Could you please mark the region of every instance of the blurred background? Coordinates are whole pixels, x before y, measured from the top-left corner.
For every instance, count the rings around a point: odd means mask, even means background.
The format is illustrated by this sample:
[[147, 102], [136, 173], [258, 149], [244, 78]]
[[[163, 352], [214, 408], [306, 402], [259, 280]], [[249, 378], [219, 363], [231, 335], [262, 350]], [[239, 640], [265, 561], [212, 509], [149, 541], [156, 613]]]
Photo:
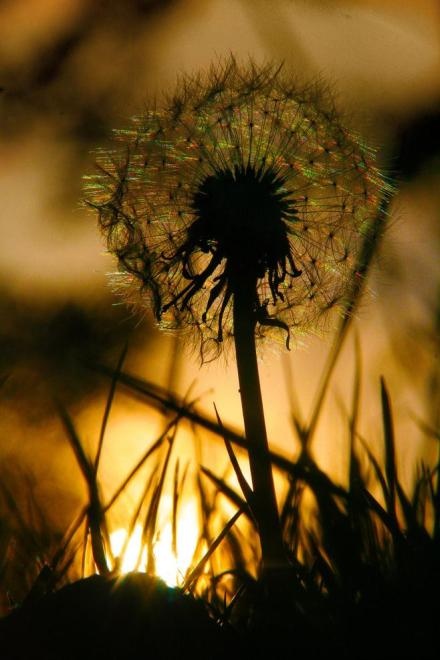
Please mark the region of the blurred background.
[[[185, 395], [198, 399], [198, 406], [212, 417], [214, 401], [223, 421], [241, 429], [241, 413], [233, 355], [201, 368], [197, 353], [183, 352], [172, 336], [165, 336], [156, 329], [148, 311], [140, 318], [111, 294], [107, 275], [116, 267], [106, 250], [94, 216], [80, 207], [82, 176], [93, 168], [92, 149], [109, 144], [111, 128], [124, 126], [153, 96], [171, 91], [180, 72], [195, 72], [228, 53], [258, 61], [283, 61], [303, 80], [321, 79], [333, 88], [338, 106], [352, 126], [378, 149], [381, 164], [400, 178], [388, 228], [356, 321], [363, 358], [362, 433], [374, 452], [380, 430], [379, 375], [386, 376], [398, 422], [399, 465], [404, 483], [410, 484], [420, 457], [431, 460], [437, 448], [418, 428], [415, 417], [435, 426], [440, 403], [433, 398], [440, 370], [440, 5], [437, 0], [3, 0], [0, 4], [0, 152], [0, 465], [2, 478], [19, 501], [29, 487], [51, 523], [65, 529], [85, 492], [81, 476], [54, 405], [54, 396], [68, 408], [86, 448], [95, 448], [110, 381], [87, 367], [98, 362], [114, 368], [126, 342], [128, 349], [124, 370]], [[296, 341], [292, 351], [268, 347], [260, 361], [268, 427], [273, 446], [292, 459], [298, 451], [290, 421], [293, 397], [304, 417], [308, 416], [332, 335]], [[104, 490], [110, 493], [162, 430], [161, 415], [121, 389], [112, 409], [100, 470]], [[318, 461], [338, 482], [345, 483], [347, 466], [347, 413], [354, 379], [353, 336], [349, 337], [313, 447]], [[204, 464], [227, 465], [225, 448], [210, 439], [200, 442], [196, 453], [190, 432], [179, 439], [178, 452], [184, 461], [201, 455]]]

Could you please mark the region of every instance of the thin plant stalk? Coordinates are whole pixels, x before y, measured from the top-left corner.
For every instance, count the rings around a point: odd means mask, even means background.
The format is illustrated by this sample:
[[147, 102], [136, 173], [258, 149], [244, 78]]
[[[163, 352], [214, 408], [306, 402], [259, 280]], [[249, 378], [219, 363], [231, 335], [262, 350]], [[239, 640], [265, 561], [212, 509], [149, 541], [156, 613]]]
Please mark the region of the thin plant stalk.
[[71, 446], [74, 452], [77, 461], [87, 485], [89, 501], [87, 511], [87, 521], [86, 536], [90, 531], [93, 559], [99, 573], [106, 576], [110, 571], [107, 561], [106, 551], [110, 546], [104, 508], [101, 501], [101, 497], [96, 477], [95, 465], [87, 456], [82, 445], [80, 438], [70, 417], [67, 412], [59, 402], [56, 402], [59, 413], [64, 426]]
[[385, 189], [376, 216], [370, 225], [366, 235], [359, 255], [352, 274], [352, 285], [348, 291], [340, 322], [333, 345], [324, 368], [309, 422], [307, 427], [297, 427], [300, 432], [300, 437], [304, 450], [308, 449], [317, 426], [323, 407], [324, 399], [328, 391], [329, 384], [353, 320], [355, 313], [364, 290], [366, 278], [378, 249], [382, 238], [386, 230], [389, 214], [389, 208], [393, 198], [393, 190], [390, 186]]
[[258, 368], [255, 341], [256, 319], [255, 311], [256, 283], [251, 277], [244, 277], [234, 288], [233, 321], [237, 368], [245, 432], [248, 443], [248, 453], [253, 489], [253, 513], [258, 526], [261, 546], [263, 571], [267, 572], [286, 565], [286, 558], [283, 546], [272, 471], [266, 428]]

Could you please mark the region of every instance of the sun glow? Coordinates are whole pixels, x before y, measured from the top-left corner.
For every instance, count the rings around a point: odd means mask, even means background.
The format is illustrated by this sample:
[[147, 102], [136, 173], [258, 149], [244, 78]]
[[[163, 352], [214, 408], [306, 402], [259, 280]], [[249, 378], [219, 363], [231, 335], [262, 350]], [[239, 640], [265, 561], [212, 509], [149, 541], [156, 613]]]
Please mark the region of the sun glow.
[[[179, 509], [177, 522], [176, 537], [174, 545], [171, 518], [168, 506], [168, 515], [158, 529], [153, 548], [154, 561], [156, 574], [165, 581], [168, 586], [177, 586], [182, 584], [186, 573], [193, 563], [194, 554], [199, 536], [199, 528], [196, 508], [193, 502], [188, 502]], [[127, 540], [127, 529], [119, 528], [110, 534], [110, 543], [112, 554], [116, 561], [117, 569], [121, 574], [136, 571], [145, 572], [147, 563], [147, 550], [143, 545], [141, 524], [137, 524]], [[164, 497], [166, 507], [168, 498]]]

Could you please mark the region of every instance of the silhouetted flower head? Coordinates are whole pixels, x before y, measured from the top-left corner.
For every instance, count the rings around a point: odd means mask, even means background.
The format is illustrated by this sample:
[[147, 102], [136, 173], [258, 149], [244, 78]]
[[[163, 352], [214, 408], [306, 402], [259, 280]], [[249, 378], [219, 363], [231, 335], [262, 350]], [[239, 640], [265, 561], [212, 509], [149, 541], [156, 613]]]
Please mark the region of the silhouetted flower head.
[[88, 178], [87, 202], [97, 209], [109, 250], [117, 256], [120, 267], [120, 285], [134, 301], [150, 305], [163, 328], [196, 328], [200, 333], [204, 353], [232, 334], [232, 304], [237, 283], [247, 278], [256, 294], [253, 303], [258, 336], [290, 329], [300, 331], [315, 329], [332, 309], [341, 304], [354, 273], [355, 260], [366, 231], [376, 215], [383, 184], [373, 162], [373, 155], [338, 119], [330, 94], [318, 85], [300, 86], [275, 66], [240, 65], [232, 58], [211, 68], [206, 74], [181, 79], [173, 97], [133, 119], [130, 129], [115, 131], [115, 148], [97, 153], [97, 172]]

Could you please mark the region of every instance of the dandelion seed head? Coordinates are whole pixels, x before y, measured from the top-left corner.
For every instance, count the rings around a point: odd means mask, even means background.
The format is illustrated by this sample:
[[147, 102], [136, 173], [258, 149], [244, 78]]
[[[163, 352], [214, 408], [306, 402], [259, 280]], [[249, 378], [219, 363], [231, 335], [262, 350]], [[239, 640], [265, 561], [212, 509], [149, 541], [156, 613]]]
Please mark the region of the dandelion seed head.
[[181, 78], [174, 94], [163, 102], [133, 119], [129, 129], [114, 131], [115, 147], [97, 154], [97, 171], [86, 179], [87, 203], [95, 208], [110, 251], [117, 257], [120, 269], [119, 287], [134, 303], [152, 307], [157, 320], [163, 328], [198, 331], [204, 358], [232, 334], [232, 307], [236, 283], [243, 277], [254, 278], [256, 291], [255, 308], [258, 336], [279, 335], [286, 329], [302, 332], [316, 331], [342, 302], [354, 274], [356, 259], [365, 236], [378, 211], [384, 183], [374, 163], [374, 153], [339, 121], [330, 93], [318, 85], [301, 86], [275, 66], [240, 65], [232, 57], [201, 75]]

